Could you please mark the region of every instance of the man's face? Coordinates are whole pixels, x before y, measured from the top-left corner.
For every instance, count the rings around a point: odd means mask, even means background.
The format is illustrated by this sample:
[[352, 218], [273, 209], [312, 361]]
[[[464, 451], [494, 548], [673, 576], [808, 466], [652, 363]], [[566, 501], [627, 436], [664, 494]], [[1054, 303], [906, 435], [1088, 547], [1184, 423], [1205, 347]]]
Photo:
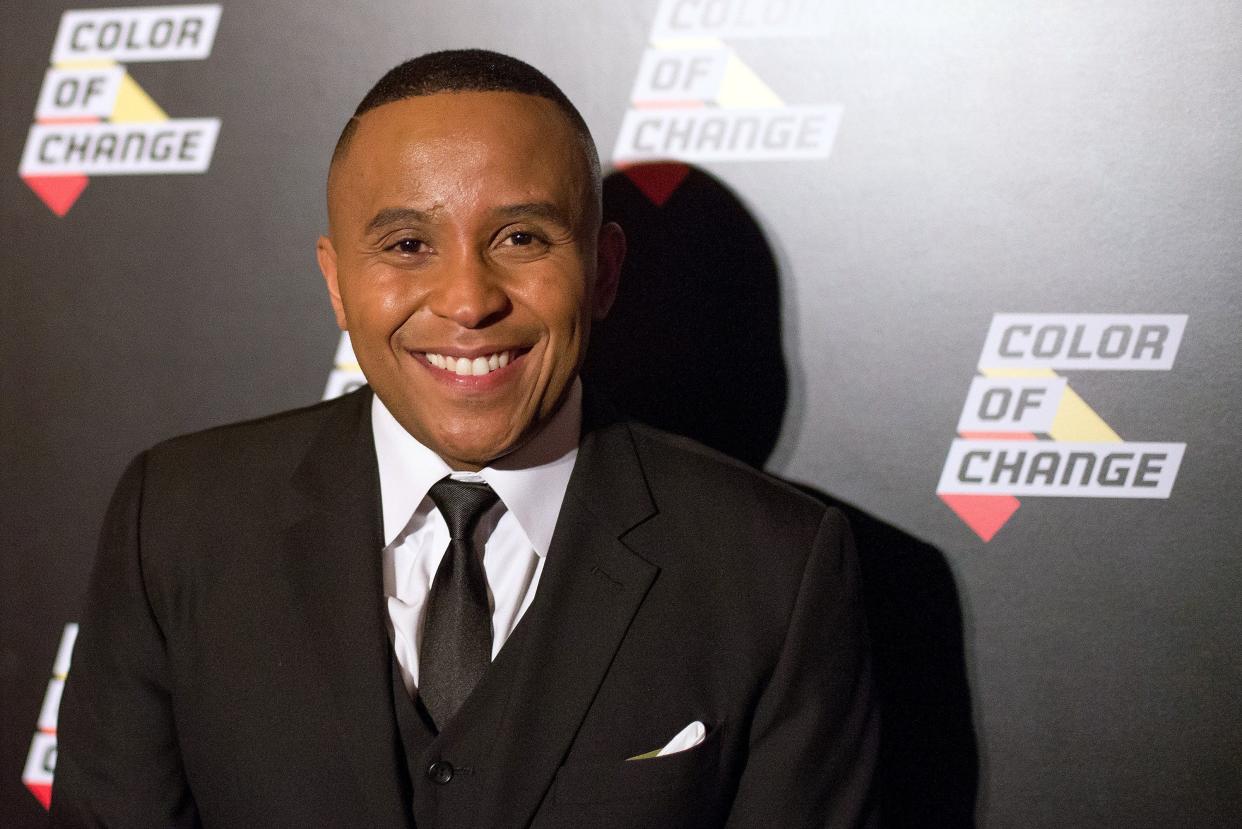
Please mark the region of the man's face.
[[376, 393], [405, 429], [456, 468], [477, 469], [518, 447], [558, 410], [582, 363], [592, 319], [604, 317], [614, 297], [624, 240], [615, 224], [599, 228], [584, 153], [569, 121], [551, 100], [510, 92], [461, 92], [416, 97], [383, 105], [363, 115], [343, 157], [336, 159], [329, 181], [330, 236], [319, 239], [318, 256], [340, 328], [348, 330], [362, 370]]

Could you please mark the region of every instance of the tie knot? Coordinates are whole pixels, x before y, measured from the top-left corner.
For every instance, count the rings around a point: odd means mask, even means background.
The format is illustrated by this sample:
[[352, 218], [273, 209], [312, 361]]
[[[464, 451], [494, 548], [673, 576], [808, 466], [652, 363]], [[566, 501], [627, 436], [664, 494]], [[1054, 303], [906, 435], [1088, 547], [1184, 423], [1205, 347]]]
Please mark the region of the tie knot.
[[452, 539], [468, 539], [482, 515], [497, 501], [498, 497], [488, 484], [460, 481], [447, 477], [432, 485], [429, 495], [444, 517]]

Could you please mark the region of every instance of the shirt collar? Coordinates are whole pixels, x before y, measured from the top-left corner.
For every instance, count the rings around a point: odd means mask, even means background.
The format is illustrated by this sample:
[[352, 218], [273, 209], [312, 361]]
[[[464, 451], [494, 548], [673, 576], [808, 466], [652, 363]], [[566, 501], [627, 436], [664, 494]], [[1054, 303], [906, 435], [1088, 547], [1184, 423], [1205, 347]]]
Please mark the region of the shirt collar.
[[[507, 509], [513, 514], [539, 557], [546, 555], [578, 452], [582, 413], [582, 392], [580, 380], [575, 379], [565, 402], [547, 424], [525, 445], [476, 473], [491, 486]], [[380, 480], [385, 545], [391, 544], [405, 528], [435, 482], [452, 473], [451, 467], [433, 451], [406, 432], [378, 397], [374, 394], [371, 416]]]

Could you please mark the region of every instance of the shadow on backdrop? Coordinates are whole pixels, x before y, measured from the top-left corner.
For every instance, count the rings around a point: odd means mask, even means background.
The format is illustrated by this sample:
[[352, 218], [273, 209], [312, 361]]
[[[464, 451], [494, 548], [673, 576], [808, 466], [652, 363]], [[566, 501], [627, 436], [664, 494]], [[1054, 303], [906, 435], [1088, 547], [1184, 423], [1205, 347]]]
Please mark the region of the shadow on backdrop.
[[[623, 411], [645, 422], [693, 438], [760, 468], [775, 448], [788, 399], [788, 375], [781, 345], [780, 278], [774, 255], [755, 220], [730, 189], [704, 171], [679, 163], [640, 164], [609, 175], [604, 182], [604, 218], [623, 226], [630, 243], [618, 297], [610, 316], [594, 329], [583, 376]], [[873, 642], [875, 683], [883, 717], [878, 788], [886, 827], [972, 827], [979, 771], [964, 658], [960, 601], [951, 572], [940, 550], [811, 486], [794, 485], [847, 514], [857, 541], [867, 616]]]

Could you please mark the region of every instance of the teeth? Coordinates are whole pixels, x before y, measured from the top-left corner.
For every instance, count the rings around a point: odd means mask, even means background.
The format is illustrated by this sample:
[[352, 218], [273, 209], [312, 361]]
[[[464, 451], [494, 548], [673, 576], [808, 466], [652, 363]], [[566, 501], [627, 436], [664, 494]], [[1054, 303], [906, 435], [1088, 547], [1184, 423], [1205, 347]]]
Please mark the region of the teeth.
[[472, 359], [463, 357], [459, 358], [428, 352], [424, 354], [427, 361], [435, 367], [448, 371], [460, 376], [482, 376], [508, 365], [512, 358], [511, 351], [502, 351], [490, 355], [477, 357]]

